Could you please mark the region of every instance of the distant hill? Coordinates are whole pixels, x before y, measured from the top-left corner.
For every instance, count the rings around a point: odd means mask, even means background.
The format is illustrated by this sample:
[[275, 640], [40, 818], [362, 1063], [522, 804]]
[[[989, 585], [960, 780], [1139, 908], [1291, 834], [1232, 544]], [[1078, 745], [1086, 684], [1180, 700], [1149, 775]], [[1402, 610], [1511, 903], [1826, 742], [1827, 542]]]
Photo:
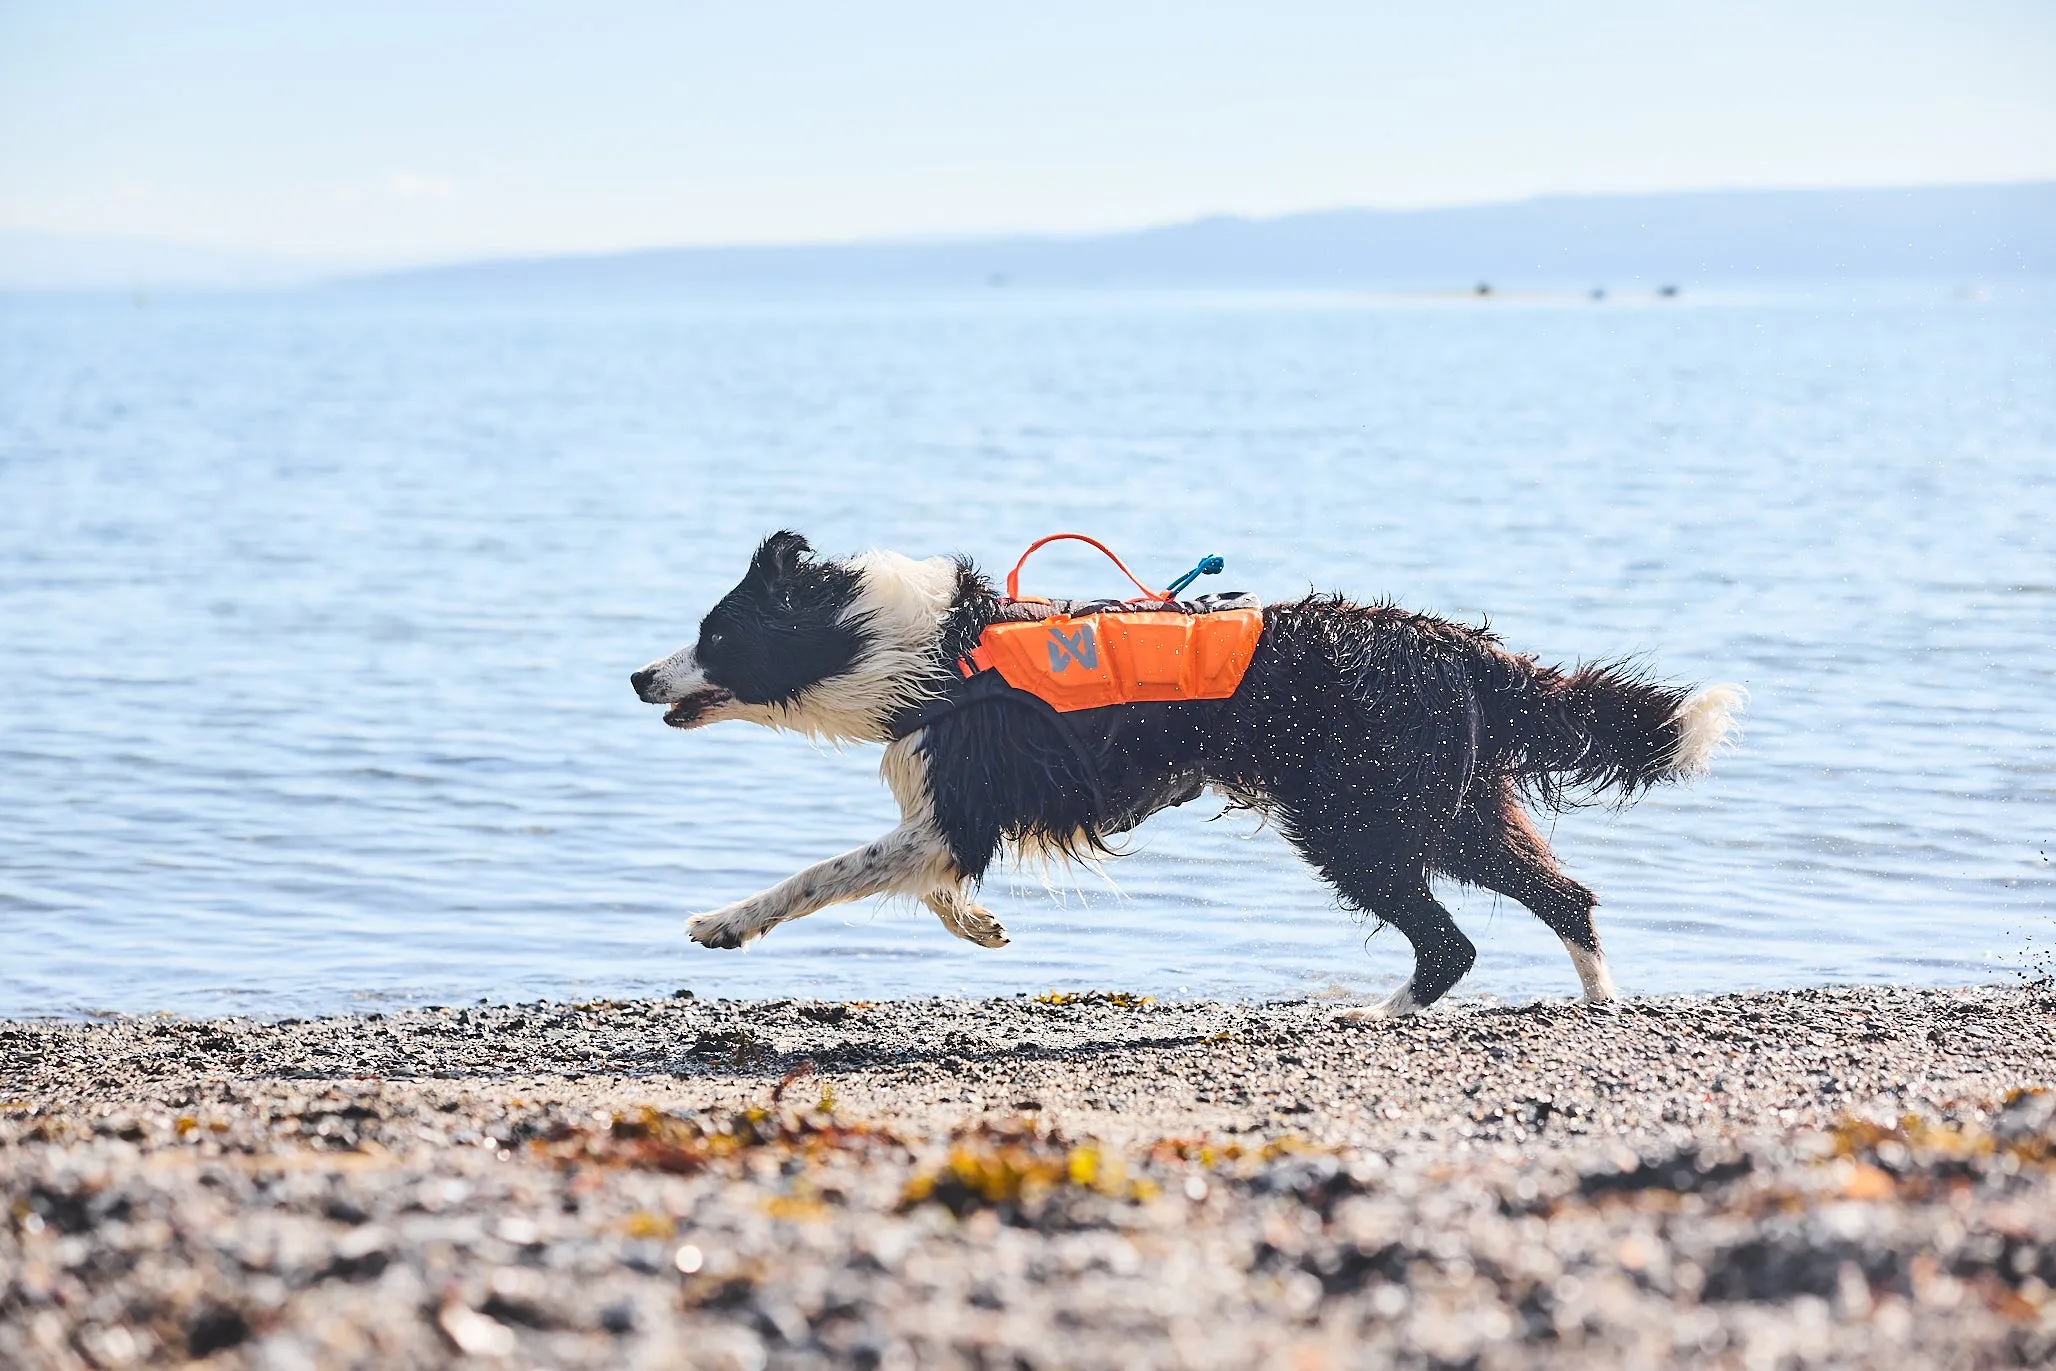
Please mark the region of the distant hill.
[[1877, 279], [2056, 276], [2056, 182], [1996, 186], [1806, 191], [1750, 191], [1542, 198], [1507, 204], [1411, 211], [1337, 210], [1263, 219], [1221, 217], [1147, 230], [1083, 237], [1011, 237], [956, 241], [863, 242], [840, 245], [653, 249], [612, 254], [484, 261], [390, 273], [349, 282], [354, 289], [623, 297], [948, 291], [999, 286], [1038, 288], [1462, 288], [1482, 280], [1509, 288], [1726, 284]]
[[1091, 236], [861, 242], [815, 246], [663, 248], [607, 254], [487, 260], [369, 274], [338, 263], [144, 239], [0, 231], [0, 291], [260, 290], [327, 282], [352, 292], [614, 299], [949, 293], [996, 287], [1214, 289], [1465, 289], [1482, 280], [1505, 289], [1730, 285], [1926, 278], [1962, 282], [2025, 276], [2056, 277], [2056, 181], [2015, 185], [1861, 190], [1699, 192], [1628, 196], [1549, 197], [1504, 204], [1410, 211], [1334, 210], [1263, 219], [1218, 217], [1151, 229]]

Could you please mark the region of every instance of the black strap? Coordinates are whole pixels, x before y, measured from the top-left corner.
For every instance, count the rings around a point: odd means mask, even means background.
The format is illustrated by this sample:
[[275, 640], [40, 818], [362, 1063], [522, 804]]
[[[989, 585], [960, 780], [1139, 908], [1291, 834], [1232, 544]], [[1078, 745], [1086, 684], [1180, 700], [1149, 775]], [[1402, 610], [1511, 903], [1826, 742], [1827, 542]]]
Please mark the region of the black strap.
[[1108, 806], [1098, 762], [1063, 714], [1047, 701], [1032, 693], [1011, 687], [996, 670], [983, 670], [966, 679], [953, 680], [944, 692], [895, 718], [890, 734], [896, 742], [944, 717], [964, 709], [991, 704], [1004, 704], [1039, 711], [1050, 721], [1072, 751], [1089, 786], [1096, 818], [1106, 818]]

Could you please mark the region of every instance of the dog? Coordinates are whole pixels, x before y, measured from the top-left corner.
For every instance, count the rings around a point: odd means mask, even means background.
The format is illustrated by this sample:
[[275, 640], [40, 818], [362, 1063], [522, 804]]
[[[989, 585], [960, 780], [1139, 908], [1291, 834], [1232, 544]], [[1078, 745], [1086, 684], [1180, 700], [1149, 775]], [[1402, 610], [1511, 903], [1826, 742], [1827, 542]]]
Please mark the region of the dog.
[[1560, 938], [1591, 1003], [1617, 996], [1592, 916], [1598, 897], [1564, 872], [1528, 813], [1532, 806], [1560, 809], [1611, 792], [1623, 803], [1654, 786], [1699, 776], [1728, 741], [1744, 694], [1737, 686], [1674, 687], [1618, 664], [1556, 669], [1507, 650], [1493, 633], [1386, 603], [1358, 604], [1322, 593], [1262, 607], [1262, 629], [1239, 684], [1227, 698], [1118, 704], [1060, 715], [1046, 708], [951, 707], [964, 685], [958, 668], [990, 624], [1046, 616], [1051, 608], [1004, 599], [969, 560], [874, 551], [842, 559], [819, 556], [800, 534], [780, 531], [761, 542], [742, 580], [704, 616], [696, 643], [631, 673], [635, 693], [681, 730], [736, 718], [837, 742], [884, 743], [881, 773], [901, 809], [901, 823], [871, 843], [810, 867], [760, 894], [688, 920], [690, 938], [709, 948], [738, 948], [785, 922], [877, 893], [915, 897], [954, 935], [987, 948], [1006, 944], [1005, 930], [973, 893], [1001, 853], [1098, 858], [1114, 836], [1209, 789], [1271, 820], [1348, 906], [1400, 929], [1416, 956], [1410, 979], [1368, 1014], [1407, 1015], [1435, 1003], [1471, 969], [1477, 952], [1430, 890], [1437, 875], [1498, 892], [1526, 906]]

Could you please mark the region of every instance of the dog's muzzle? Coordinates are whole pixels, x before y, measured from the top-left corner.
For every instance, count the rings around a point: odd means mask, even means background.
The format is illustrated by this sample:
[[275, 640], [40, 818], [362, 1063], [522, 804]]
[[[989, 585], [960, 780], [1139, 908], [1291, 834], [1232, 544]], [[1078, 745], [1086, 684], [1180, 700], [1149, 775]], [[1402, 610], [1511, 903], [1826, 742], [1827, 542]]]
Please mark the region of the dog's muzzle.
[[687, 650], [652, 664], [631, 674], [631, 684], [642, 702], [670, 705], [663, 717], [665, 724], [682, 729], [690, 729], [712, 721], [710, 716], [722, 706], [735, 700], [732, 692], [709, 681], [699, 669], [691, 651]]

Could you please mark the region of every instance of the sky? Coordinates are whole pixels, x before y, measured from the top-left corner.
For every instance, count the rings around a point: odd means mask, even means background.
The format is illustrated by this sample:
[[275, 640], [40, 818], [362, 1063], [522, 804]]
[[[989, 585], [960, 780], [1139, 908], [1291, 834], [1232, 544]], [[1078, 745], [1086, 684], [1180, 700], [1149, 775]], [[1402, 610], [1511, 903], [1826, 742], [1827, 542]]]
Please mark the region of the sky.
[[395, 263], [667, 245], [1092, 232], [1226, 213], [1259, 216], [1342, 206], [1407, 207], [1500, 201], [1542, 194], [1721, 188], [1939, 184], [2056, 179], [2056, 3], [1569, 3], [1164, 5], [812, 3], [355, 3], [0, 0], [0, 230], [132, 235], [338, 261]]

